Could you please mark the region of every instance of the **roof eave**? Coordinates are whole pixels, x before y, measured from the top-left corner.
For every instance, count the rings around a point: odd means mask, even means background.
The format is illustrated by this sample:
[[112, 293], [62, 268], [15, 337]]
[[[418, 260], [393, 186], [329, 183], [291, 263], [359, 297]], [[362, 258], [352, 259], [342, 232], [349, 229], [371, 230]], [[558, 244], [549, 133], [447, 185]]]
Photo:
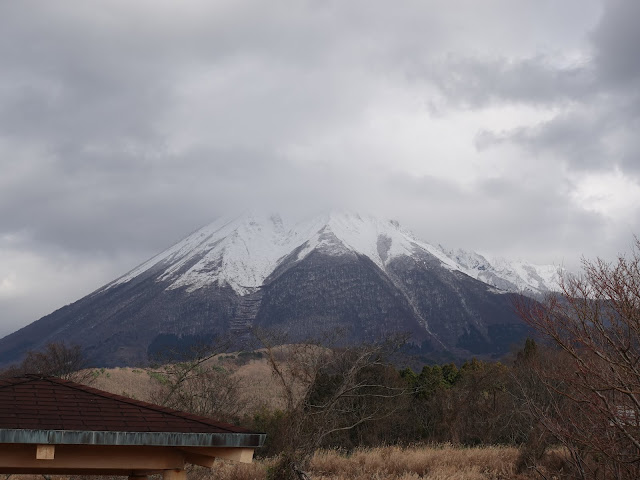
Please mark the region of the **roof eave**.
[[139, 432], [105, 431], [59, 430], [17, 429], [0, 429], [0, 443], [44, 444], [62, 445], [66, 444], [85, 445], [122, 445], [169, 446], [220, 447], [260, 448], [264, 443], [267, 434], [259, 433], [190, 433], [168, 432]]

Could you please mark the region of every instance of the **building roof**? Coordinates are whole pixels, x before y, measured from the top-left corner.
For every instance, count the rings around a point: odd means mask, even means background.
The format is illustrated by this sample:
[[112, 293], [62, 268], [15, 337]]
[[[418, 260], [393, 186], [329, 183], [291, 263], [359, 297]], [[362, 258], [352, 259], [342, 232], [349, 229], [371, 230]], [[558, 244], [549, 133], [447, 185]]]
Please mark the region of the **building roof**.
[[113, 394], [73, 382], [39, 375], [27, 375], [0, 380], [0, 443], [79, 444], [120, 445], [210, 446], [249, 447], [258, 447], [263, 444], [265, 436], [233, 425]]

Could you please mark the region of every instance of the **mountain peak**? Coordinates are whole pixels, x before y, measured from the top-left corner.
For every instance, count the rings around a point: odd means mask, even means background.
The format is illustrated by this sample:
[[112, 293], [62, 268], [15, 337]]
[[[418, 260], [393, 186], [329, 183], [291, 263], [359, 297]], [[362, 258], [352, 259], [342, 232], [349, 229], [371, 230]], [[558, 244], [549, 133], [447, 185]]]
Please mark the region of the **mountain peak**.
[[160, 280], [170, 282], [170, 289], [183, 288], [192, 291], [212, 284], [227, 285], [240, 295], [246, 295], [259, 289], [267, 277], [294, 251], [298, 251], [296, 261], [301, 261], [314, 250], [329, 255], [360, 255], [368, 258], [384, 272], [392, 259], [403, 256], [411, 258], [423, 255], [433, 257], [448, 270], [457, 270], [500, 289], [511, 291], [531, 289], [536, 294], [555, 288], [553, 280], [554, 268], [547, 266], [540, 267], [523, 262], [510, 263], [502, 259], [491, 261], [477, 253], [460, 250], [454, 251], [419, 240], [395, 220], [384, 220], [370, 215], [345, 211], [332, 211], [297, 223], [289, 222], [278, 214], [247, 211], [241, 215], [230, 218], [220, 218], [113, 282], [107, 288], [127, 282], [149, 270], [161, 271]]
[[345, 341], [376, 341], [393, 333], [408, 333], [418, 352], [451, 351], [460, 358], [473, 354], [501, 354], [527, 333], [512, 307], [511, 298], [503, 293], [528, 289], [535, 293], [547, 290], [551, 267], [491, 259], [474, 252], [448, 250], [425, 243], [395, 222], [352, 212], [332, 212], [299, 222], [289, 222], [278, 215], [248, 212], [239, 216], [217, 219], [100, 290], [61, 309], [0, 341], [0, 362], [22, 353], [16, 344], [31, 348], [47, 341], [67, 340], [82, 343], [102, 362], [115, 363], [148, 360], [148, 355], [169, 346], [207, 340], [221, 334], [246, 339], [254, 327], [283, 329], [293, 342], [338, 329], [345, 330]]

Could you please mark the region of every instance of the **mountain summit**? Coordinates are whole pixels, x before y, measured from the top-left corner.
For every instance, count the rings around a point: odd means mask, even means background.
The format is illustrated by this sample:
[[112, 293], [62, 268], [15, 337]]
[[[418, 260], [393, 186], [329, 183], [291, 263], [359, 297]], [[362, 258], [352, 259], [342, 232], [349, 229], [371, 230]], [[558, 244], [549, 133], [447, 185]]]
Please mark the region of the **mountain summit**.
[[218, 219], [104, 287], [0, 340], [0, 363], [16, 360], [28, 349], [36, 348], [50, 341], [66, 340], [82, 344], [97, 365], [139, 364], [160, 349], [229, 334], [241, 340], [255, 327], [274, 328], [287, 333], [292, 342], [340, 328], [346, 342], [374, 341], [393, 333], [408, 333], [416, 351], [458, 357], [473, 354], [500, 355], [527, 330], [512, 311], [512, 296], [523, 291], [535, 295], [554, 289], [557, 268], [489, 259], [473, 252], [454, 251], [419, 240], [397, 222], [350, 213], [333, 213], [290, 224], [277, 215], [246, 214], [238, 217]]
[[453, 251], [421, 241], [394, 220], [385, 220], [353, 213], [330, 213], [291, 225], [286, 224], [279, 215], [260, 215], [248, 213], [239, 217], [220, 219], [194, 233], [105, 287], [109, 288], [132, 280], [148, 271], [162, 271], [159, 278], [170, 282], [169, 288], [185, 288], [190, 292], [208, 285], [229, 286], [240, 296], [256, 291], [285, 258], [295, 251], [297, 262], [316, 250], [331, 255], [364, 255], [382, 270], [396, 257], [428, 254], [438, 259], [445, 268], [459, 271], [502, 290], [535, 294], [545, 293], [557, 288], [557, 267], [536, 265], [525, 262], [513, 262], [499, 258], [491, 261], [477, 253], [460, 250]]

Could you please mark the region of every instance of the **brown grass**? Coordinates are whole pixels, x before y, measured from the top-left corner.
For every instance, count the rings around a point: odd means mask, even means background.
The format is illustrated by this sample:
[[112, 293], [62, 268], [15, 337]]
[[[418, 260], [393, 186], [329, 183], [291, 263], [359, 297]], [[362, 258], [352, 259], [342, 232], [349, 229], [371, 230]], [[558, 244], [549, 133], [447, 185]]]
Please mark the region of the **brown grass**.
[[274, 381], [270, 367], [264, 359], [260, 360], [253, 360], [232, 370], [234, 376], [239, 379], [242, 386], [242, 400], [247, 412], [255, 412], [264, 408], [272, 410], [275, 409], [281, 409], [285, 407], [285, 403], [276, 382]]
[[517, 449], [492, 447], [464, 449], [445, 446], [437, 448], [410, 448], [388, 447], [357, 451], [349, 457], [340, 455], [335, 452], [322, 452], [315, 456], [312, 465], [317, 476], [324, 479], [343, 478], [358, 479], [371, 478], [408, 479], [412, 478], [449, 479], [514, 478], [514, 466], [518, 454]]
[[[237, 353], [217, 355], [205, 364], [209, 366], [215, 365], [223, 367], [239, 380], [241, 388], [241, 396], [238, 400], [239, 404], [244, 406], [244, 413], [248, 414], [265, 409], [272, 410], [285, 408], [285, 401], [279, 383], [275, 380], [266, 359], [252, 359], [245, 361], [239, 358]], [[92, 369], [93, 373], [90, 386], [113, 393], [153, 403], [158, 401], [154, 394], [157, 390], [158, 385], [145, 370], [140, 368], [120, 367], [116, 368]], [[288, 347], [277, 347], [282, 355], [286, 355]]]
[[[349, 454], [336, 451], [321, 451], [315, 455], [308, 473], [313, 480], [445, 480], [476, 480], [503, 479], [528, 480], [539, 477], [533, 472], [529, 474], [516, 474], [515, 469], [518, 452], [516, 448], [496, 447], [460, 448], [449, 445], [428, 447], [385, 447], [369, 449], [361, 449]], [[266, 480], [266, 471], [272, 460], [257, 460], [251, 465], [234, 464], [229, 462], [218, 462], [211, 472], [200, 478], [228, 480], [236, 479], [245, 480]]]
[[139, 400], [153, 402], [153, 392], [155, 388], [155, 383], [145, 370], [126, 367], [121, 368], [99, 369], [94, 369], [94, 378], [91, 384], [92, 387]]

